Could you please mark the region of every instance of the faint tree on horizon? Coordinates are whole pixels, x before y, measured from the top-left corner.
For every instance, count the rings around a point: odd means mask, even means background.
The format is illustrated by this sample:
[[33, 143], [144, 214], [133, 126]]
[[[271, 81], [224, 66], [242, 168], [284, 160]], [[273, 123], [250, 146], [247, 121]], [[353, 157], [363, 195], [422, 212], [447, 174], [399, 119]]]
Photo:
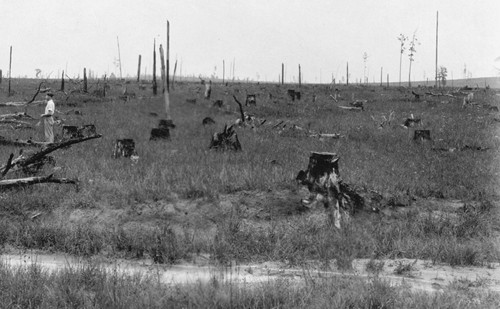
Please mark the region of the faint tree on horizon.
[[415, 46], [420, 44], [419, 43], [418, 40], [416, 36], [416, 31], [415, 31], [409, 44], [409, 54], [408, 54], [410, 62], [409, 67], [409, 75], [408, 86], [411, 87], [411, 70], [412, 62], [414, 61], [414, 57], [416, 52], [416, 50]]
[[404, 34], [400, 34], [397, 38], [400, 42], [400, 60], [399, 77], [399, 86], [401, 86], [401, 79], [402, 61], [402, 56], [406, 48], [405, 47], [405, 42], [407, 41], [408, 37], [407, 38]]

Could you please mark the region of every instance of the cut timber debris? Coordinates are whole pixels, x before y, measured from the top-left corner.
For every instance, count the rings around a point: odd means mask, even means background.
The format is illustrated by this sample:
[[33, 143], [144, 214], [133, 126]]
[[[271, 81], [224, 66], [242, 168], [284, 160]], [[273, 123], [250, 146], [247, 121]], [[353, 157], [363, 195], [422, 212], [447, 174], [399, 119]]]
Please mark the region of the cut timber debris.
[[222, 151], [230, 150], [235, 151], [241, 151], [242, 149], [241, 145], [238, 139], [238, 137], [232, 126], [228, 127], [225, 124], [223, 131], [219, 133], [214, 133], [211, 140], [209, 148]]
[[340, 108], [345, 110], [356, 111], [363, 111], [363, 108], [359, 107], [343, 106], [337, 106]]
[[23, 153], [18, 157], [16, 159], [10, 160], [11, 162], [1, 167], [0, 168], [0, 174], [5, 175], [9, 172], [13, 172], [21, 169], [24, 170], [29, 170], [36, 166], [38, 170], [40, 165], [53, 161], [53, 158], [46, 156], [56, 150], [75, 144], [83, 142], [89, 140], [102, 137], [99, 133], [95, 135], [76, 139], [72, 139], [56, 143], [45, 143], [42, 149], [34, 153]]
[[365, 104], [369, 101], [365, 100], [356, 100], [354, 101], [349, 103], [349, 105], [353, 107], [360, 108], [362, 110], [364, 110], [364, 104]]
[[54, 178], [52, 174], [47, 176], [31, 177], [16, 179], [0, 180], [0, 190], [10, 189], [12, 188], [21, 187], [34, 184], [43, 183], [71, 184], [78, 185], [78, 180], [74, 179], [60, 178]]

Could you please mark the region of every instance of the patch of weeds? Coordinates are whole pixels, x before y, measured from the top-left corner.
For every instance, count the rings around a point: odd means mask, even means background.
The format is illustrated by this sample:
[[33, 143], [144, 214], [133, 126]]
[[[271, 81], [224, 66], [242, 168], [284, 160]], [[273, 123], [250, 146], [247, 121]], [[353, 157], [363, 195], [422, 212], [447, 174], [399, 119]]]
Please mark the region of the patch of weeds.
[[70, 229], [67, 234], [64, 244], [64, 251], [72, 254], [84, 256], [91, 256], [97, 254], [101, 251], [104, 246], [104, 237], [102, 233], [98, 230], [93, 227], [89, 224], [78, 224]]
[[415, 264], [416, 266], [417, 260], [413, 261], [415, 262], [396, 261], [397, 265], [395, 269], [394, 268], [394, 273], [397, 275], [408, 276], [406, 277], [411, 277], [413, 276], [413, 272], [416, 271]]
[[485, 278], [479, 277], [478, 277], [473, 281], [467, 278], [462, 278], [456, 279], [449, 283], [448, 287], [453, 290], [463, 291], [467, 291], [471, 288], [485, 288], [490, 284], [490, 280]]
[[168, 227], [161, 227], [156, 230], [153, 234], [153, 239], [155, 239], [155, 243], [151, 245], [149, 249], [149, 253], [154, 262], [160, 264], [166, 264], [164, 263], [172, 264], [187, 256], [187, 252], [188, 248], [178, 240], [178, 238], [172, 228]]

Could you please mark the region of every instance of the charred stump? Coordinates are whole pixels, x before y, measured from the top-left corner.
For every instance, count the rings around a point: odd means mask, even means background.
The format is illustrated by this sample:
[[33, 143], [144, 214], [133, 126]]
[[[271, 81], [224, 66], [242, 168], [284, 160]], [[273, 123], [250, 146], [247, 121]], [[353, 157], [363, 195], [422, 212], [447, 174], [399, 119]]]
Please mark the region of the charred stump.
[[430, 130], [415, 130], [414, 133], [413, 140], [417, 142], [427, 141], [431, 141], [431, 137]]
[[211, 140], [209, 148], [222, 151], [230, 150], [235, 151], [241, 151], [242, 148], [237, 135], [232, 126], [228, 127], [225, 124], [224, 130], [219, 133], [214, 133]]
[[96, 130], [95, 125], [90, 124], [92, 125], [74, 126], [64, 125], [62, 129], [62, 139], [65, 140], [77, 138], [83, 138], [89, 136], [95, 135], [97, 133]]
[[251, 105], [256, 105], [256, 95], [254, 94], [247, 94], [245, 104], [246, 106]]
[[404, 123], [403, 126], [407, 128], [413, 127], [421, 124], [421, 119], [415, 118], [407, 118]]
[[293, 90], [295, 89], [288, 89], [287, 92], [288, 95], [292, 101], [295, 101], [295, 99], [300, 100], [301, 98], [301, 93], [298, 91]]
[[204, 126], [207, 125], [212, 125], [216, 123], [211, 117], [205, 117], [202, 121], [202, 123]]
[[327, 211], [330, 221], [336, 228], [340, 228], [340, 222], [341, 218], [340, 209], [342, 205], [341, 182], [338, 163], [340, 158], [334, 153], [322, 152], [311, 152], [308, 167], [306, 171], [300, 171], [296, 178], [298, 184], [307, 186], [310, 193], [309, 199], [302, 199], [302, 205], [310, 209], [320, 201], [324, 206]]
[[125, 157], [127, 158], [138, 155], [135, 149], [135, 143], [133, 139], [118, 139], [116, 141], [113, 153], [113, 158]]

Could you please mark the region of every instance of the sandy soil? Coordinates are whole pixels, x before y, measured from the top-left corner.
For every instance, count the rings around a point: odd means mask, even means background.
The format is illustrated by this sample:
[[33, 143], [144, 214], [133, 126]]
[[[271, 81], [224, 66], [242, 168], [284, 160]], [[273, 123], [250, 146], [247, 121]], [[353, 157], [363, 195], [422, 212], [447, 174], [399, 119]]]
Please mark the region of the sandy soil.
[[[366, 272], [366, 265], [370, 260], [362, 259], [353, 261], [353, 269], [349, 271], [329, 270], [321, 270], [314, 266], [299, 268], [289, 268], [278, 263], [270, 263], [239, 265], [234, 264], [230, 267], [220, 267], [210, 266], [203, 262], [203, 257], [195, 264], [182, 264], [169, 266], [153, 264], [150, 260], [133, 261], [127, 260], [108, 260], [97, 258], [86, 260], [58, 254], [21, 253], [19, 254], [5, 254], [0, 256], [0, 261], [6, 265], [17, 267], [25, 267], [35, 264], [50, 272], [61, 270], [65, 268], [77, 268], [91, 263], [111, 272], [115, 271], [125, 274], [135, 274], [148, 275], [156, 277], [165, 284], [175, 284], [205, 282], [215, 279], [222, 281], [232, 280], [243, 283], [258, 283], [280, 278], [287, 278], [298, 282], [310, 278], [325, 278], [335, 276], [355, 277], [368, 279], [375, 274]], [[442, 290], [451, 284], [457, 284], [464, 287], [487, 289], [500, 293], [500, 264], [492, 264], [489, 268], [469, 267], [452, 267], [444, 265], [433, 265], [430, 261], [399, 259], [397, 260], [385, 260], [383, 268], [378, 274], [379, 277], [389, 281], [394, 285], [405, 285], [416, 291], [424, 291], [433, 292]], [[412, 265], [411, 270], [398, 275], [394, 272], [399, 264]]]

